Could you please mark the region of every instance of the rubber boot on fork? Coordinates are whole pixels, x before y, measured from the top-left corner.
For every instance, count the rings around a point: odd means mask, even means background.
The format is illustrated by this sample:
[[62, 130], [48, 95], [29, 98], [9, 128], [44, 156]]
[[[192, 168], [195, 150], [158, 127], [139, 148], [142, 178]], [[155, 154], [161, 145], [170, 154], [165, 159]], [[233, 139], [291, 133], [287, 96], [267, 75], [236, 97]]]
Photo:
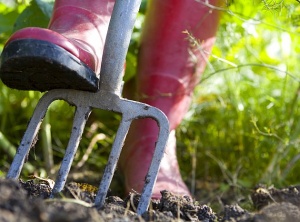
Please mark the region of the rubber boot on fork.
[[[204, 70], [211, 49], [215, 40], [215, 36], [219, 19], [219, 13], [204, 5], [193, 0], [154, 0], [149, 2], [146, 18], [142, 35], [138, 66], [137, 91], [140, 101], [156, 107], [162, 110], [167, 116], [169, 120], [171, 132], [154, 189], [153, 194], [153, 198], [161, 198], [160, 190], [168, 190], [176, 194], [187, 195], [191, 195], [181, 176], [176, 155], [176, 145], [175, 130], [182, 120], [190, 105], [194, 88], [198, 82], [201, 74]], [[125, 178], [125, 183], [127, 191], [135, 190], [141, 192], [145, 182], [145, 177], [149, 167], [154, 151], [155, 143], [157, 139], [158, 129], [157, 124], [152, 120], [146, 119], [136, 121], [131, 128], [124, 146], [120, 161], [120, 166]], [[209, 3], [213, 5], [217, 5], [217, 0], [210, 0]], [[193, 42], [196, 38], [197, 42]]]
[[44, 91], [57, 88], [70, 88], [79, 90], [98, 91], [98, 82], [104, 44], [110, 19], [114, 4], [114, 0], [56, 0], [54, 6], [52, 17], [49, 24], [48, 29], [34, 27], [22, 29], [13, 34], [6, 44], [1, 55], [0, 66], [0, 78], [6, 85], [12, 88], [24, 90], [33, 90]]

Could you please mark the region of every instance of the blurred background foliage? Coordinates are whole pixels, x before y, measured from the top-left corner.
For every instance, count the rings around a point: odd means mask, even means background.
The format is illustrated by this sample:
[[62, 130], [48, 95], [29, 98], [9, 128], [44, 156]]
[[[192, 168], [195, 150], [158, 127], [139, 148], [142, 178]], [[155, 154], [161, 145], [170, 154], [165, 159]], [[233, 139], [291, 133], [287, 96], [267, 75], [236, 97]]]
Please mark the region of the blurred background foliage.
[[[300, 145], [300, 115], [299, 102], [300, 84], [299, 64], [300, 38], [299, 34], [300, 20], [300, 5], [298, 1], [269, 0], [235, 1], [226, 1], [226, 6], [218, 9], [223, 11], [216, 43], [201, 81], [195, 90], [194, 101], [182, 124], [177, 130], [178, 155], [183, 176], [191, 190], [199, 197], [205, 189], [218, 190], [221, 194], [233, 188], [237, 190], [250, 189], [259, 183], [280, 186], [300, 183]], [[32, 150], [29, 156], [29, 161], [22, 175], [35, 174], [45, 177], [50, 176], [56, 171], [63, 155], [70, 134], [74, 108], [61, 101], [52, 104], [43, 124], [37, 145]], [[77, 154], [75, 158], [72, 176], [77, 180], [89, 179], [91, 183], [97, 184], [107, 160], [108, 154], [120, 119], [118, 115], [103, 111], [93, 111], [87, 125]], [[8, 88], [0, 83], [0, 164], [0, 176], [4, 177], [36, 104], [42, 93], [19, 91]], [[46, 27], [50, 17], [53, 4], [52, 0], [5, 1], [1, 0], [0, 5], [0, 51], [12, 32], [23, 27], [30, 26]], [[125, 81], [129, 80], [135, 76], [139, 38], [146, 9], [146, 1], [144, 1], [138, 16], [127, 58]]]

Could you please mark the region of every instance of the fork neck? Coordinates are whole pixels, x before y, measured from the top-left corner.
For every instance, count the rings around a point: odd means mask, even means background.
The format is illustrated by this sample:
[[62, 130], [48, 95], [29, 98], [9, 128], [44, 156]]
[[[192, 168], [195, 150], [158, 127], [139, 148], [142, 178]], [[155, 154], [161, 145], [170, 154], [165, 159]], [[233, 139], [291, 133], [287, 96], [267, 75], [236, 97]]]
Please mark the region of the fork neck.
[[115, 3], [112, 15], [109, 26], [105, 44], [104, 49], [104, 53], [101, 67], [99, 89], [102, 90], [108, 91], [117, 95], [121, 95], [123, 84], [122, 77], [123, 79], [123, 74], [124, 64], [130, 41], [132, 32], [134, 27], [134, 23], [142, 0], [117, 0]]

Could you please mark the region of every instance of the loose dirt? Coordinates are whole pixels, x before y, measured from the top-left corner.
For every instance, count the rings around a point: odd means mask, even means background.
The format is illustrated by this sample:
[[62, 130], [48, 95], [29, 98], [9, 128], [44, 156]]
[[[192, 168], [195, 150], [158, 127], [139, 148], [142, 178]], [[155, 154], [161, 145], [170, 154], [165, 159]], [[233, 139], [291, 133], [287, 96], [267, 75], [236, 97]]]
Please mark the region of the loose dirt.
[[13, 221], [32, 222], [39, 221], [43, 222], [74, 221], [78, 222], [85, 221], [112, 221], [116, 222], [125, 221], [203, 221], [207, 222], [220, 221], [262, 222], [267, 221], [291, 222], [300, 221], [300, 187], [295, 186], [284, 189], [268, 188], [264, 186], [256, 186], [251, 196], [254, 211], [249, 212], [237, 204], [227, 205], [223, 206], [222, 212], [214, 212], [208, 205], [202, 205], [186, 196], [177, 196], [167, 191], [161, 191], [162, 196], [160, 200], [154, 200], [150, 203], [149, 211], [139, 216], [135, 212], [140, 196], [134, 193], [123, 199], [116, 196], [107, 196], [104, 208], [97, 209], [93, 204], [97, 189], [90, 185], [72, 182], [66, 185], [58, 197], [50, 199], [51, 188], [51, 184], [45, 180], [39, 180], [17, 181], [5, 179], [0, 179], [0, 221]]

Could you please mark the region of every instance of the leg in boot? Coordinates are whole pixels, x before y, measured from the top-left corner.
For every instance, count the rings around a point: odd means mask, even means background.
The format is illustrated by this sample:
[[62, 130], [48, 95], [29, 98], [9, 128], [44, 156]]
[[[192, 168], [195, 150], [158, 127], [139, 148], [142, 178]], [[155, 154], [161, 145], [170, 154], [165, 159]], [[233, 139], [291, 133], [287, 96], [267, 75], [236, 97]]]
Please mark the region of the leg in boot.
[[[153, 0], [148, 7], [141, 43], [138, 68], [137, 93], [142, 102], [147, 103], [160, 109], [166, 114], [170, 122], [170, 128], [171, 132], [152, 197], [160, 197], [160, 190], [166, 189], [175, 193], [190, 195], [189, 191], [182, 179], [180, 173], [176, 155], [176, 147], [175, 130], [188, 110], [191, 100], [193, 90], [199, 79], [205, 67], [209, 53], [214, 42], [220, 13], [194, 0]], [[151, 120], [138, 120], [131, 128], [124, 147], [120, 162], [121, 169], [124, 173], [127, 191], [133, 189], [141, 193], [143, 187], [145, 176], [147, 172], [154, 150], [155, 143], [157, 139], [158, 128], [155, 122]], [[193, 44], [185, 31], [197, 39], [199, 44]], [[216, 5], [218, 0], [211, 0], [210, 4]]]
[[54, 7], [52, 17], [48, 29], [38, 28], [27, 28], [20, 30], [13, 34], [4, 47], [1, 57], [0, 66], [0, 78], [8, 87], [25, 90], [35, 90], [44, 91], [56, 88], [69, 88], [81, 90], [97, 91], [100, 67], [102, 58], [103, 48], [110, 19], [114, 3], [114, 0], [56, 0]]

